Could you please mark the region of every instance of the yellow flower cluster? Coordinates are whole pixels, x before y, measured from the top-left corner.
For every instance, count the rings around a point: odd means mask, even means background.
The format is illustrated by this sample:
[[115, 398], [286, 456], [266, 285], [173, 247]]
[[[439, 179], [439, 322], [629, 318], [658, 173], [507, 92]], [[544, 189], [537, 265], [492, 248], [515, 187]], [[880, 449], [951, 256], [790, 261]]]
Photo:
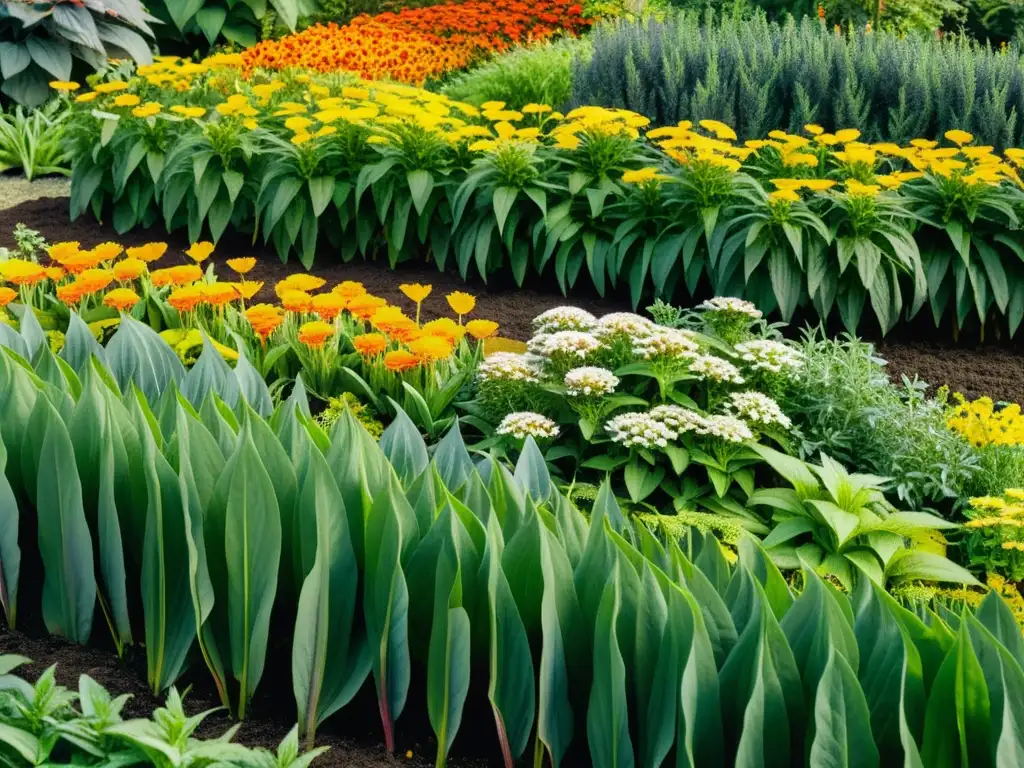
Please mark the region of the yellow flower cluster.
[[961, 435], [977, 447], [992, 445], [1015, 446], [1024, 444], [1024, 418], [1019, 404], [1013, 404], [998, 409], [991, 398], [983, 397], [973, 401], [968, 401], [961, 395], [957, 394], [953, 396], [957, 403], [951, 410], [947, 418], [947, 426]]

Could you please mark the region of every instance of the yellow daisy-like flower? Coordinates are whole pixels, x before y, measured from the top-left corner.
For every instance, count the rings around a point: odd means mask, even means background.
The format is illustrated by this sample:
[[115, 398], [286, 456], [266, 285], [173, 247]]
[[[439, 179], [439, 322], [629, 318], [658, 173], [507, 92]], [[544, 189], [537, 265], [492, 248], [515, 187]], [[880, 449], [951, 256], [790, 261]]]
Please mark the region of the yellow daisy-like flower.
[[238, 258], [228, 259], [227, 262], [228, 267], [238, 274], [243, 275], [248, 274], [255, 266], [257, 260], [253, 257], [246, 257], [244, 258]]
[[140, 118], [146, 118], [154, 116], [161, 112], [162, 106], [156, 102], [149, 102], [132, 110], [133, 116]]
[[937, 146], [937, 142], [930, 140], [922, 139], [918, 138], [911, 141], [910, 144], [914, 147], [920, 149], [929, 150], [934, 148]]
[[114, 105], [118, 107], [133, 107], [139, 104], [141, 100], [139, 97], [133, 94], [123, 94], [114, 98]]
[[720, 140], [735, 140], [737, 136], [734, 130], [729, 126], [722, 122], [714, 120], [700, 120], [699, 125], [706, 130], [712, 133]]
[[101, 83], [95, 86], [94, 90], [99, 93], [105, 94], [125, 90], [129, 88], [129, 83], [122, 81], [109, 81], [111, 82]]
[[77, 103], [87, 103], [92, 101], [97, 98], [100, 94], [96, 91], [92, 91], [76, 96], [74, 100]]
[[174, 105], [169, 108], [171, 112], [178, 114], [184, 117], [195, 118], [202, 118], [206, 113], [206, 109], [201, 107], [197, 107], [178, 105]]
[[129, 258], [136, 259], [149, 263], [158, 260], [163, 257], [168, 247], [166, 243], [158, 242], [153, 242], [138, 247], [128, 248], [126, 252]]
[[648, 167], [637, 170], [632, 170], [624, 172], [621, 178], [623, 183], [632, 184], [640, 184], [657, 180], [663, 180], [669, 178], [659, 173], [657, 168], [652, 167]]
[[410, 284], [402, 284], [398, 287], [404, 295], [416, 304], [422, 303], [430, 294], [433, 286], [416, 283]]
[[134, 258], [127, 258], [113, 265], [113, 270], [115, 278], [120, 281], [128, 281], [136, 279], [142, 275], [146, 270], [146, 262], [140, 259]]
[[79, 83], [71, 81], [52, 81], [48, 84], [52, 89], [61, 92], [72, 92], [77, 90], [81, 87]]
[[769, 201], [776, 202], [785, 202], [790, 203], [795, 202], [799, 202], [800, 198], [796, 191], [789, 189], [779, 189], [769, 194], [768, 197]]
[[499, 327], [498, 323], [490, 320], [482, 319], [470, 320], [466, 325], [466, 329], [471, 336], [479, 341], [493, 336], [497, 331]]
[[201, 241], [190, 245], [192, 246], [184, 252], [195, 262], [200, 264], [211, 256], [215, 247], [213, 243], [206, 241]]
[[808, 133], [814, 136], [818, 136], [824, 133], [824, 129], [819, 125], [810, 123], [805, 125], [804, 126], [804, 130]]
[[431, 362], [446, 359], [453, 353], [453, 346], [448, 340], [438, 336], [433, 336], [427, 335], [409, 342], [407, 346], [410, 352], [423, 361]]
[[947, 140], [951, 141], [961, 147], [972, 142], [974, 140], [974, 136], [970, 133], [959, 129], [953, 129], [945, 132], [944, 136]]
[[471, 313], [475, 307], [476, 303], [476, 298], [470, 294], [458, 290], [447, 295], [446, 299], [449, 305], [454, 312], [460, 316], [461, 323], [461, 316]]
[[317, 290], [325, 285], [326, 281], [322, 278], [305, 273], [295, 273], [280, 281], [275, 286], [275, 291], [279, 297], [289, 290], [298, 290], [306, 292]]
[[333, 325], [323, 321], [312, 321], [304, 324], [300, 327], [297, 336], [297, 340], [301, 343], [314, 349], [322, 347], [328, 339], [332, 337], [335, 333], [335, 329]]
[[103, 299], [103, 304], [120, 312], [128, 311], [137, 304], [140, 298], [135, 292], [127, 288], [118, 288], [107, 293]]

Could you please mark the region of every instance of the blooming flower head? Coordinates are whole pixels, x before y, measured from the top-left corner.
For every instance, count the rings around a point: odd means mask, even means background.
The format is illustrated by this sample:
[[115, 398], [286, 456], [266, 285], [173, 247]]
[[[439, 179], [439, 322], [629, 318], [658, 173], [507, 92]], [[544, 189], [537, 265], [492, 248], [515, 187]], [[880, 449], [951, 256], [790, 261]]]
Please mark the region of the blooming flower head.
[[554, 333], [560, 331], [589, 331], [594, 328], [597, 323], [596, 319], [591, 313], [575, 307], [567, 306], [553, 308], [542, 313], [533, 319], [534, 332], [538, 334], [543, 333]]
[[467, 332], [475, 339], [482, 340], [493, 336], [499, 328], [499, 324], [493, 321], [484, 319], [476, 319], [468, 322], [465, 327]]
[[81, 87], [79, 83], [71, 81], [49, 81], [49, 86], [53, 89], [60, 92], [72, 92], [77, 90]]
[[280, 298], [288, 291], [296, 290], [300, 291], [309, 292], [317, 290], [325, 285], [326, 281], [322, 278], [304, 273], [294, 273], [275, 285], [275, 292]]
[[736, 366], [722, 358], [712, 355], [700, 355], [689, 364], [689, 371], [702, 379], [708, 379], [720, 383], [743, 384], [744, 380], [739, 370]]
[[127, 257], [134, 259], [138, 259], [148, 263], [159, 260], [165, 253], [168, 247], [166, 243], [157, 242], [153, 242], [140, 246], [127, 249]]
[[137, 304], [140, 298], [135, 292], [127, 288], [119, 288], [109, 292], [104, 296], [103, 301], [104, 305], [121, 312], [129, 310]]
[[22, 259], [15, 258], [0, 262], [0, 277], [15, 285], [32, 285], [46, 278], [46, 273], [42, 266], [34, 262]]
[[698, 430], [704, 426], [704, 417], [695, 411], [677, 405], [668, 404], [656, 406], [647, 413], [651, 418], [662, 423], [677, 435]]
[[346, 309], [354, 316], [362, 320], [366, 321], [373, 317], [377, 310], [387, 304], [385, 299], [366, 293], [351, 298]]
[[256, 334], [264, 341], [272, 334], [274, 330], [284, 322], [284, 316], [279, 308], [268, 304], [258, 304], [251, 307], [246, 311], [245, 315]]
[[621, 414], [610, 419], [605, 425], [605, 429], [612, 441], [629, 448], [637, 447], [650, 449], [667, 447], [668, 443], [676, 439], [677, 434], [664, 423], [646, 413], [637, 412]]
[[234, 283], [217, 281], [213, 283], [203, 284], [197, 286], [201, 292], [203, 302], [215, 307], [221, 307], [239, 298], [239, 293]]
[[0, 288], [0, 308], [4, 308], [14, 300], [18, 295], [16, 291], [8, 287], [4, 286]]
[[100, 269], [93, 268], [83, 271], [76, 280], [81, 284], [83, 295], [88, 295], [104, 289], [115, 279], [112, 270]]
[[369, 333], [355, 336], [352, 340], [353, 347], [358, 353], [364, 357], [373, 357], [382, 353], [388, 347], [388, 340], [383, 334], [377, 333]]
[[294, 289], [286, 291], [280, 295], [282, 307], [289, 312], [302, 313], [311, 311], [313, 297], [308, 293], [301, 290]]
[[205, 241], [201, 241], [191, 245], [185, 252], [194, 262], [201, 263], [207, 259], [212, 255], [215, 246], [211, 242]]
[[509, 414], [503, 418], [496, 429], [496, 433], [500, 435], [510, 435], [516, 439], [523, 440], [530, 436], [536, 439], [544, 439], [556, 437], [559, 433], [559, 428], [555, 422], [539, 413], [524, 411]]
[[592, 366], [585, 366], [570, 370], [565, 375], [563, 381], [566, 388], [566, 394], [573, 397], [603, 396], [614, 392], [619, 383], [619, 379], [610, 371], [604, 368]]
[[197, 286], [187, 286], [185, 287], [180, 287], [171, 292], [167, 299], [167, 303], [176, 310], [183, 313], [192, 311], [204, 298], [203, 291]]
[[589, 333], [577, 331], [560, 331], [550, 334], [544, 334], [535, 338], [544, 340], [539, 344], [541, 353], [548, 356], [563, 355], [572, 358], [584, 359], [596, 351], [602, 348], [602, 342], [593, 335]]
[[419, 366], [421, 362], [420, 358], [414, 354], [406, 350], [395, 350], [385, 354], [384, 359], [384, 366], [389, 370], [396, 373], [402, 372]]
[[461, 317], [472, 312], [476, 304], [476, 298], [470, 294], [458, 290], [447, 295], [447, 301], [452, 310]]
[[171, 285], [180, 286], [195, 282], [201, 279], [203, 275], [202, 270], [196, 265], [180, 265], [182, 266], [170, 267], [153, 271], [150, 276], [152, 284], [156, 287], [163, 287]]
[[253, 257], [245, 257], [243, 258], [238, 258], [228, 259], [227, 262], [228, 267], [238, 274], [243, 275], [248, 274], [255, 266], [257, 260]]
[[761, 311], [757, 309], [753, 303], [733, 297], [717, 297], [704, 301], [696, 308], [708, 312], [725, 312], [746, 315], [755, 320], [760, 319], [763, 315]]
[[76, 241], [62, 242], [56, 243], [48, 247], [47, 252], [51, 259], [57, 263], [61, 263], [68, 258], [76, 254], [80, 251], [80, 243]]
[[398, 287], [405, 296], [418, 305], [424, 301], [430, 294], [433, 286], [416, 283], [410, 284], [402, 284]]
[[332, 324], [321, 321], [312, 321], [304, 324], [300, 327], [297, 336], [298, 341], [312, 348], [319, 348], [323, 346], [327, 340], [335, 334], [335, 330]]
[[333, 293], [323, 293], [315, 295], [312, 299], [312, 311], [316, 313], [321, 319], [329, 322], [334, 320], [343, 310], [347, 302], [343, 297]]
[[761, 371], [792, 376], [804, 366], [803, 354], [798, 350], [784, 343], [766, 339], [758, 339], [737, 344], [735, 348], [739, 354], [742, 361], [755, 371]]
[[128, 281], [136, 279], [142, 275], [146, 270], [146, 262], [136, 258], [127, 258], [113, 265], [113, 271], [116, 279], [120, 281]]
[[467, 327], [461, 326], [450, 318], [439, 318], [424, 324], [422, 329], [425, 334], [429, 335], [438, 336], [447, 340], [453, 345], [457, 344], [463, 337], [467, 331]]
[[791, 420], [784, 414], [776, 401], [768, 396], [756, 391], [731, 393], [726, 407], [728, 411], [748, 423], [763, 427], [777, 426], [788, 430], [791, 426]]
[[333, 288], [332, 292], [350, 300], [358, 296], [365, 295], [367, 292], [364, 286], [361, 282], [353, 281], [344, 281]]
[[645, 360], [666, 359], [686, 359], [694, 357], [699, 352], [699, 346], [690, 333], [682, 330], [666, 328], [661, 326], [654, 326], [644, 335], [633, 339], [632, 354]]
[[713, 415], [704, 418], [703, 425], [696, 430], [697, 434], [716, 438], [727, 442], [740, 443], [753, 439], [753, 434], [745, 422], [733, 416], [725, 415]]
[[540, 371], [535, 358], [529, 355], [510, 352], [497, 352], [484, 358], [477, 367], [477, 376], [482, 381], [513, 381], [525, 383], [535, 383], [539, 381]]
[[59, 286], [57, 286], [56, 293], [58, 299], [68, 305], [72, 306], [80, 302], [84, 294], [81, 289], [81, 285], [77, 281]]
[[599, 338], [604, 339], [614, 336], [621, 336], [631, 338], [641, 337], [652, 332], [656, 326], [652, 321], [638, 314], [625, 312], [618, 312], [605, 315], [598, 319], [592, 332]]
[[411, 352], [425, 362], [432, 362], [448, 358], [452, 354], [453, 348], [451, 344], [446, 339], [436, 336], [431, 336], [427, 335], [409, 342], [407, 346], [410, 352]]

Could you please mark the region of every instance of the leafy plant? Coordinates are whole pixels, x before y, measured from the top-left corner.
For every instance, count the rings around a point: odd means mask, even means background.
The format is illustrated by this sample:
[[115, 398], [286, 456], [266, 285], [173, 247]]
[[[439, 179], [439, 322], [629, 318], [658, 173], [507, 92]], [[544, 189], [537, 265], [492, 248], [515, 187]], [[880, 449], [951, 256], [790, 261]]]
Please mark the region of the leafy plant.
[[2, 80], [0, 92], [18, 104], [35, 108], [50, 96], [49, 81], [72, 81], [76, 58], [80, 61], [79, 69], [90, 72], [104, 68], [109, 58], [130, 58], [142, 65], [152, 62], [150, 46], [145, 37], [154, 38], [150, 23], [156, 21], [137, 0], [90, 0], [89, 4], [46, 0], [35, 2], [13, 0], [0, 6], [0, 73]]
[[0, 113], [0, 173], [13, 169], [20, 170], [27, 180], [50, 174], [61, 174], [70, 177], [70, 159], [62, 145], [63, 135], [63, 125], [69, 116], [66, 106], [59, 102], [52, 102], [43, 108], [27, 112], [20, 104], [9, 113]]
[[200, 45], [200, 50], [208, 51], [222, 40], [244, 48], [254, 45], [260, 39], [265, 17], [271, 12], [275, 20], [294, 32], [299, 17], [313, 13], [317, 6], [316, 0], [258, 0], [190, 0], [184, 3], [173, 0], [156, 0], [148, 4], [149, 11], [163, 23], [157, 28], [158, 42], [172, 45], [183, 42], [190, 45]]

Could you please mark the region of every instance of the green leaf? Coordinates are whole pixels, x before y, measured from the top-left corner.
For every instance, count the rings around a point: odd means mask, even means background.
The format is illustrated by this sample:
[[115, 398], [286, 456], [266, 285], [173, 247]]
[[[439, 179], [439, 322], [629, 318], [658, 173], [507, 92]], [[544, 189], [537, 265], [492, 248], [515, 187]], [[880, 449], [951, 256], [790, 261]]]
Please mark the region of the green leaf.
[[427, 468], [429, 461], [426, 444], [418, 429], [403, 409], [391, 400], [395, 413], [395, 418], [382, 435], [380, 441], [381, 450], [391, 463], [404, 485], [408, 485]]
[[149, 402], [156, 402], [169, 384], [181, 382], [185, 375], [184, 366], [171, 347], [150, 327], [124, 314], [116, 332], [106, 346], [106, 361], [123, 394], [127, 392], [132, 384], [138, 387]]
[[813, 705], [814, 738], [810, 748], [809, 764], [823, 768], [873, 768], [880, 764], [878, 751], [873, 741], [868, 706], [856, 675], [848, 662], [834, 647], [829, 647], [827, 660], [818, 683]]
[[505, 223], [509, 213], [515, 203], [519, 193], [519, 190], [515, 188], [502, 186], [495, 189], [493, 195], [493, 209], [498, 228], [499, 234], [503, 233]]
[[597, 615], [594, 633], [594, 678], [587, 711], [587, 732], [591, 757], [594, 765], [610, 768], [631, 768], [634, 764], [634, 755], [630, 738], [626, 683], [626, 671], [618, 640], [618, 626], [621, 604], [620, 565], [616, 564], [604, 589]]
[[407, 171], [407, 181], [409, 188], [411, 197], [416, 210], [417, 214], [422, 215], [428, 203], [435, 184], [433, 177], [429, 171], [420, 169]]
[[554, 492], [554, 486], [545, 460], [532, 436], [527, 436], [522, 451], [516, 464], [514, 476], [516, 481], [523, 490], [525, 494], [539, 504], [548, 500]]
[[5, 474], [8, 456], [5, 444], [0, 435], [0, 603], [9, 627], [16, 628], [17, 606], [21, 553], [18, 542], [19, 520], [19, 508], [13, 489]]

